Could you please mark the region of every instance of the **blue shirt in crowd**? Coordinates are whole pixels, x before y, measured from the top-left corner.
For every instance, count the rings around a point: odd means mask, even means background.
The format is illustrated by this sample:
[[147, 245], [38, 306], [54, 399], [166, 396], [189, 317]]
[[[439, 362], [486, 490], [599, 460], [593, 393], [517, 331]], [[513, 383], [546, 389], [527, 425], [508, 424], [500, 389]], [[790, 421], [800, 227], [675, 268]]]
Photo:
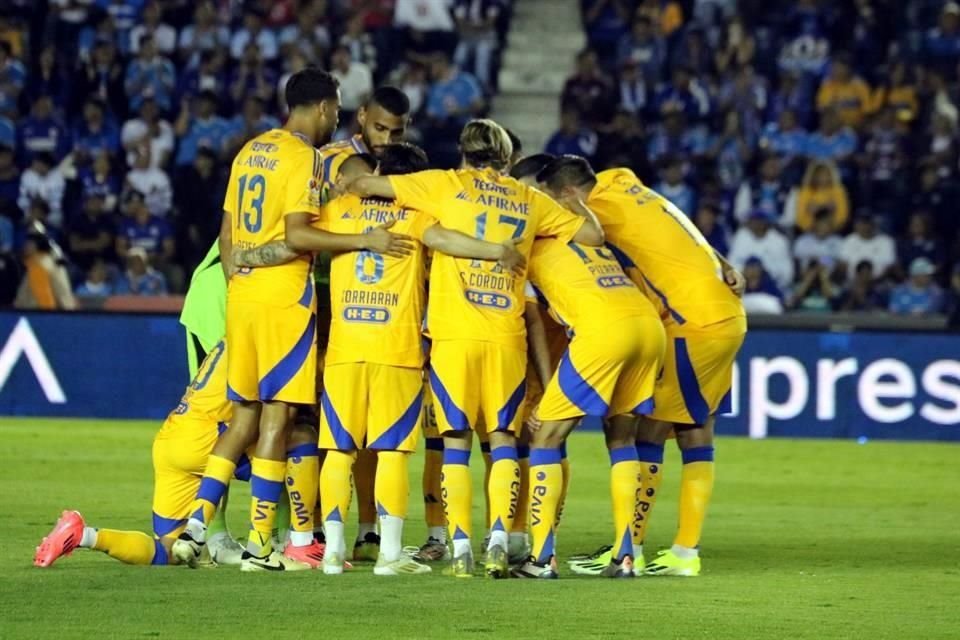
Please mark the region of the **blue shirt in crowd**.
[[185, 135], [180, 139], [174, 165], [181, 166], [192, 164], [200, 148], [207, 148], [219, 152], [222, 147], [224, 141], [230, 132], [230, 126], [226, 119], [219, 116], [213, 116], [207, 119], [194, 118], [191, 123]]
[[924, 289], [918, 289], [907, 283], [897, 287], [892, 291], [889, 304], [889, 309], [892, 313], [909, 315], [938, 313], [943, 307], [943, 292], [934, 284]]
[[172, 230], [167, 221], [152, 214], [145, 224], [140, 224], [135, 220], [128, 218], [121, 223], [118, 236], [127, 238], [130, 247], [141, 247], [151, 255], [155, 255], [161, 252], [164, 240], [173, 236]]
[[171, 109], [171, 100], [176, 81], [176, 76], [173, 64], [167, 59], [159, 57], [154, 60], [146, 63], [139, 59], [132, 60], [127, 67], [124, 84], [126, 93], [129, 97], [129, 106], [131, 111], [138, 111], [144, 99], [152, 96], [163, 111]]
[[69, 150], [70, 141], [65, 129], [55, 118], [38, 119], [31, 116], [27, 118], [19, 128], [20, 138], [20, 146], [24, 153], [25, 160], [29, 161], [35, 153], [48, 152], [54, 154], [55, 158], [62, 158]]
[[808, 137], [807, 142], [806, 154], [812, 158], [822, 160], [840, 160], [853, 153], [857, 148], [857, 136], [851, 129], [845, 128], [831, 136], [826, 136], [819, 132], [815, 132]]
[[[427, 100], [427, 116], [438, 119], [447, 119], [451, 116], [448, 106], [448, 102], [454, 102], [459, 110], [465, 111], [476, 101], [482, 98], [482, 91], [477, 81], [471, 74], [461, 71], [457, 71], [452, 79], [436, 83], [430, 89]], [[461, 113], [457, 118], [466, 121], [467, 117]]]
[[118, 152], [120, 148], [120, 139], [116, 127], [108, 121], [103, 123], [99, 131], [91, 131], [86, 122], [82, 122], [75, 128], [73, 136], [73, 149], [92, 156], [104, 151], [111, 154]]

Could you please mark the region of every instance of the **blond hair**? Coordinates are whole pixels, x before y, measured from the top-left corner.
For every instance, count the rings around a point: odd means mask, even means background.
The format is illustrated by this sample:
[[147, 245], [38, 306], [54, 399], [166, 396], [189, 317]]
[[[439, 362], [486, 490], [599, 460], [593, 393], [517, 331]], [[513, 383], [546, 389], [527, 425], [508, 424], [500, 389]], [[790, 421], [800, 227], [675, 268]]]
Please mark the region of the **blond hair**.
[[487, 119], [475, 119], [466, 124], [460, 136], [459, 142], [461, 151], [468, 165], [478, 168], [488, 166], [500, 171], [505, 170], [509, 166], [513, 151], [513, 146], [509, 136], [505, 129], [493, 120]]

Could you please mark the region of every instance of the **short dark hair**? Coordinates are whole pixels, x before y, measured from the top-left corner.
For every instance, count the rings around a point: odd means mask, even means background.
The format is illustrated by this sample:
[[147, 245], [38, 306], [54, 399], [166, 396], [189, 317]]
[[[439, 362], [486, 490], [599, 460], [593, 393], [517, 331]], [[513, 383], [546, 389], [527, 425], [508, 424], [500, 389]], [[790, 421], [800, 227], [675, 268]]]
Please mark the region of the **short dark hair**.
[[584, 157], [573, 155], [563, 155], [556, 159], [544, 168], [537, 176], [537, 181], [546, 184], [549, 189], [556, 191], [568, 186], [584, 186], [596, 182], [596, 176], [589, 162]]
[[377, 167], [377, 160], [372, 154], [364, 153], [360, 153], [349, 156], [343, 163], [340, 168], [341, 172], [351, 164], [363, 163], [363, 164], [369, 172], [373, 172]]
[[382, 151], [379, 160], [380, 175], [399, 175], [413, 173], [426, 170], [429, 166], [428, 157], [424, 150], [411, 143], [402, 142], [385, 146]]
[[311, 66], [293, 74], [288, 81], [285, 87], [285, 100], [290, 111], [302, 106], [314, 105], [327, 100], [333, 99], [337, 96], [338, 82], [331, 74], [316, 67]]
[[539, 153], [527, 156], [518, 161], [513, 167], [510, 172], [511, 178], [520, 179], [531, 176], [537, 176], [550, 164], [558, 157], [549, 153]]
[[509, 137], [513, 147], [513, 155], [516, 156], [522, 153], [523, 149], [522, 146], [522, 142], [518, 136], [510, 129], [504, 126], [504, 129]]
[[394, 116], [405, 116], [409, 114], [410, 110], [410, 101], [407, 95], [400, 89], [396, 87], [388, 85], [384, 85], [375, 90], [368, 100], [369, 105], [375, 104], [378, 105]]

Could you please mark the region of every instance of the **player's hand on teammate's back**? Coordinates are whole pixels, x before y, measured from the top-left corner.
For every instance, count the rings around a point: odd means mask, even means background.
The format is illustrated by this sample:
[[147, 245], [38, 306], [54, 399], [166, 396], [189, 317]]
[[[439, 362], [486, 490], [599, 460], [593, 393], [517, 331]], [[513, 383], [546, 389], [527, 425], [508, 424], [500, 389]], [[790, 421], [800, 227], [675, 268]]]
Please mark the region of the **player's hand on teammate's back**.
[[516, 275], [521, 275], [526, 267], [526, 257], [518, 250], [517, 246], [522, 239], [516, 239], [509, 239], [501, 243], [503, 250], [502, 254], [498, 260], [498, 264], [503, 268]]
[[413, 252], [416, 246], [413, 240], [410, 236], [389, 231], [396, 221], [390, 221], [380, 226], [371, 228], [366, 234], [367, 238], [367, 250], [395, 257], [403, 257]]
[[738, 297], [742, 297], [745, 291], [746, 283], [745, 277], [736, 269], [731, 268], [729, 269], [725, 269], [723, 274], [725, 282]]

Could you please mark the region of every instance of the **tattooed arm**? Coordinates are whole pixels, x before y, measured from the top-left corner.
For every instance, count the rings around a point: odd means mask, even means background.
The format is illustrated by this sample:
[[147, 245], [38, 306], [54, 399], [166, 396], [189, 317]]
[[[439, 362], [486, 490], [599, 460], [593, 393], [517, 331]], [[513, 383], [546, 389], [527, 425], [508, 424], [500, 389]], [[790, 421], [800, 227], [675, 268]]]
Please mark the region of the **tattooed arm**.
[[278, 240], [249, 249], [239, 249], [234, 247], [232, 253], [232, 261], [234, 266], [239, 268], [246, 267], [253, 267], [274, 266], [284, 264], [293, 260], [301, 254], [294, 251], [282, 240]]

